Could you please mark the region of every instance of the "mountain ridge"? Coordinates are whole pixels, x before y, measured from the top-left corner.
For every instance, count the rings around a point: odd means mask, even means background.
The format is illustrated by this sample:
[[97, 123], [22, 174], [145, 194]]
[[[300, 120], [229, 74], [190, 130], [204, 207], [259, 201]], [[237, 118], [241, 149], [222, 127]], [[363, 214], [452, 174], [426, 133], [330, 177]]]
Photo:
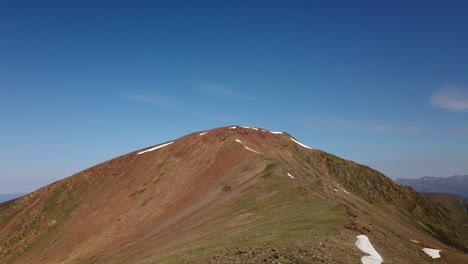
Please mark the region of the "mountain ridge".
[[[306, 146], [287, 133], [242, 126], [232, 126], [191, 133], [181, 138], [132, 152], [92, 167], [27, 195], [0, 208], [0, 239], [3, 243], [0, 258], [12, 263], [182, 263], [220, 259], [221, 263], [230, 263], [229, 259], [239, 253], [248, 260], [254, 258], [250, 253], [261, 254], [282, 248], [280, 257], [293, 263], [314, 263], [318, 261], [333, 261], [337, 263], [356, 262], [363, 255], [354, 244], [357, 235], [367, 234], [385, 261], [410, 264], [416, 259], [421, 263], [429, 263], [430, 258], [421, 251], [421, 246], [412, 244], [409, 239], [418, 239], [426, 245], [443, 250], [441, 260], [447, 263], [456, 263], [467, 259], [460, 250], [466, 250], [467, 228], [457, 228], [465, 218], [453, 218], [448, 210], [407, 187], [400, 186], [376, 170]], [[300, 249], [310, 258], [304, 259], [296, 254]], [[240, 253], [232, 250], [239, 246], [248, 247]], [[407, 252], [400, 255], [390, 252]]]

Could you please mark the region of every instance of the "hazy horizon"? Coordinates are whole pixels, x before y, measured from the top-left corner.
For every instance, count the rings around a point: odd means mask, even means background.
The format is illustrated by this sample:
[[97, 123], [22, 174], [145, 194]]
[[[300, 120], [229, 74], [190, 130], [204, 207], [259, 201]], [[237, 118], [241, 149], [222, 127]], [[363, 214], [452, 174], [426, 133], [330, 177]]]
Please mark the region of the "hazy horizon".
[[393, 178], [418, 178], [424, 176], [468, 175], [468, 44], [468, 2], [462, 1], [420, 3], [403, 1], [382, 2], [362, 1], [358, 4], [347, 1], [328, 1], [324, 3], [305, 1], [241, 1], [229, 3], [222, 1], [173, 2], [143, 1], [136, 3], [81, 1], [0, 1], [0, 58], [0, 118], [2, 125], [0, 132], [0, 193], [28, 192], [125, 153], [180, 137], [192, 132], [234, 124], [241, 124], [288, 132], [307, 145], [374, 168]]

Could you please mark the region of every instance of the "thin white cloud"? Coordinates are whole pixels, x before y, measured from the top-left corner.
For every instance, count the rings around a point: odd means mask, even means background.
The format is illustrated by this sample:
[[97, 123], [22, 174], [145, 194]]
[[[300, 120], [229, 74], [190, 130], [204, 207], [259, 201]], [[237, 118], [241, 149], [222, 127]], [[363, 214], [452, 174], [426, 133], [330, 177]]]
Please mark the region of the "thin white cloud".
[[234, 91], [226, 86], [214, 83], [203, 83], [199, 89], [196, 90], [202, 93], [216, 96], [221, 97], [230, 98], [234, 97], [238, 97], [240, 95], [235, 91]]
[[343, 130], [366, 131], [374, 133], [387, 134], [395, 134], [399, 133], [404, 134], [427, 133], [430, 132], [428, 128], [423, 127], [413, 124], [408, 124], [394, 123], [378, 120], [366, 120], [346, 118], [336, 117], [320, 117], [316, 118], [310, 118], [304, 121], [304, 123], [307, 127], [311, 127], [324, 129], [339, 130]]
[[168, 109], [172, 110], [176, 108], [176, 104], [170, 99], [166, 97], [151, 95], [132, 94], [122, 95], [123, 98], [134, 101], [157, 106]]
[[434, 106], [448, 110], [453, 111], [468, 111], [468, 90], [455, 86], [445, 86], [444, 88], [436, 92], [431, 98], [431, 102]]
[[389, 125], [385, 124], [383, 125], [372, 125], [368, 128], [373, 132], [382, 133], [415, 133], [423, 131], [424, 129], [420, 127], [413, 125]]
[[377, 134], [390, 134], [413, 135], [428, 135], [439, 136], [460, 137], [464, 137], [468, 136], [468, 124], [455, 124], [443, 126], [430, 126], [418, 124], [413, 122], [407, 123], [392, 122], [381, 120], [364, 120], [348, 118], [332, 117], [310, 117], [302, 121], [303, 126], [307, 128], [336, 131], [342, 131], [369, 132]]

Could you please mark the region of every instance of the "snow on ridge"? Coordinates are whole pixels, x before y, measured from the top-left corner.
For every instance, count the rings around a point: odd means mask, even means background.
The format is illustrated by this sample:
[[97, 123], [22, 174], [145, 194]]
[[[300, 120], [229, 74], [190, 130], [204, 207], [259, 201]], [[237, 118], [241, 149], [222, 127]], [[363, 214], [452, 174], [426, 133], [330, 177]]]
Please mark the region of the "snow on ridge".
[[208, 132], [203, 132], [199, 134], [201, 136], [206, 134]]
[[434, 259], [441, 258], [440, 251], [441, 253], [441, 250], [428, 248], [423, 248], [422, 250], [428, 255]]
[[258, 132], [259, 129], [255, 127], [243, 126], [239, 126], [243, 128], [257, 130]]
[[287, 173], [288, 176], [294, 179], [295, 177], [290, 174], [291, 173]]
[[270, 131], [271, 133], [276, 134], [284, 134], [284, 132], [274, 131]]
[[236, 129], [238, 127], [235, 126], [231, 126], [233, 127], [229, 127], [228, 129]]
[[371, 243], [369, 239], [366, 235], [357, 235], [357, 240], [355, 244], [361, 251], [369, 255], [370, 256], [362, 256], [361, 260], [363, 264], [380, 264], [384, 261], [383, 260], [379, 253], [375, 250]]
[[290, 139], [301, 146], [305, 148], [312, 149], [314, 149], [310, 147], [306, 145], [305, 145], [302, 143], [298, 141], [291, 137]]
[[142, 151], [136, 154], [139, 154], [137, 155], [142, 154], [148, 152], [154, 151], [155, 150], [169, 145], [175, 142], [172, 142], [174, 141], [160, 145], [157, 146], [146, 150]]
[[237, 139], [234, 141], [242, 144], [241, 140]]
[[419, 245], [419, 242], [415, 240], [411, 239], [409, 240], [414, 243], [418, 243]]

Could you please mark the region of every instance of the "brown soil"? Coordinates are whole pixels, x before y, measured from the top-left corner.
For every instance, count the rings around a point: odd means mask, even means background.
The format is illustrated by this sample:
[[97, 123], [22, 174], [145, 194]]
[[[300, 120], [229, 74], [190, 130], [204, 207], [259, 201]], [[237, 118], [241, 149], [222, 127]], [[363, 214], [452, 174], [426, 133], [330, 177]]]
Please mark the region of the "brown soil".
[[[468, 247], [468, 228], [462, 224], [466, 216], [455, 217], [445, 208], [408, 188], [400, 186], [373, 169], [342, 159], [321, 151], [306, 149], [293, 142], [288, 134], [273, 134], [267, 131], [244, 128], [230, 129], [226, 127], [211, 130], [201, 137], [198, 132], [175, 140], [171, 145], [139, 155], [136, 151], [95, 166], [6, 204], [0, 204], [0, 263], [263, 263], [357, 263], [363, 254], [355, 246], [356, 235], [366, 234], [387, 263], [433, 263], [410, 239], [421, 241], [433, 248], [443, 249], [441, 263], [460, 263], [468, 258], [461, 252]], [[244, 145], [260, 153], [247, 150]], [[234, 141], [239, 138], [243, 144]], [[294, 180], [287, 173], [294, 175]]]

